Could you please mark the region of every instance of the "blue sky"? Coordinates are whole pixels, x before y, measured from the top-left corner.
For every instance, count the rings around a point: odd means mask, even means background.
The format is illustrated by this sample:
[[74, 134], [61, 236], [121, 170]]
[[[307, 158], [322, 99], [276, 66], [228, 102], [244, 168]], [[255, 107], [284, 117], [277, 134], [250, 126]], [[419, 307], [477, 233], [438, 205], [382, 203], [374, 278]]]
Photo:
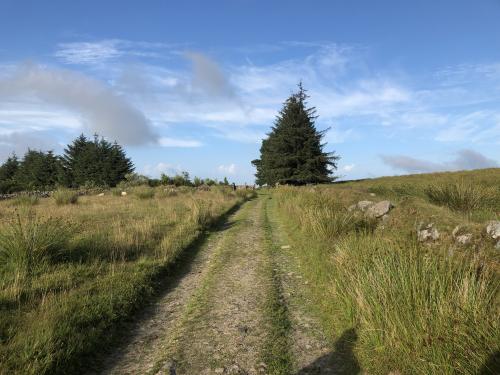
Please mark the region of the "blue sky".
[[260, 143], [284, 101], [302, 80], [310, 95], [309, 104], [318, 108], [318, 129], [332, 128], [326, 133], [327, 150], [334, 150], [342, 157], [337, 174], [347, 179], [397, 174], [499, 166], [500, 157], [500, 0], [455, 1], [264, 1], [248, 0], [214, 1], [46, 1], [0, 0], [0, 159], [4, 159], [13, 151], [20, 155], [29, 147], [61, 152], [64, 145], [83, 132], [89, 135], [97, 132], [124, 145], [138, 172], [154, 176], [186, 170], [194, 175], [252, 183], [254, 171], [249, 161], [259, 156]]

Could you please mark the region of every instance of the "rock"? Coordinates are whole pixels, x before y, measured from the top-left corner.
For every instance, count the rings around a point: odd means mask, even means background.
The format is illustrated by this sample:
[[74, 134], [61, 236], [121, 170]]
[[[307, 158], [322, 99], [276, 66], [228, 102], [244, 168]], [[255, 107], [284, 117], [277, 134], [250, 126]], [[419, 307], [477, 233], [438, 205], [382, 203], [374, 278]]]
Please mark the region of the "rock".
[[101, 197], [105, 195], [104, 193], [100, 193], [99, 195], [98, 193], [98, 197]]
[[495, 246], [495, 249], [499, 249], [500, 251], [500, 242], [499, 240]]
[[357, 205], [355, 204], [351, 205], [346, 209], [350, 212], [351, 212], [357, 209]]
[[472, 234], [468, 233], [459, 234], [461, 227], [460, 225], [457, 225], [452, 232], [452, 236], [458, 244], [463, 245], [469, 244], [472, 239]]
[[286, 250], [286, 249], [290, 249], [292, 247], [289, 245], [285, 245], [281, 246], [281, 249]]
[[379, 218], [385, 215], [394, 207], [392, 203], [389, 201], [382, 201], [368, 207], [367, 211], [367, 215], [377, 218]]
[[371, 196], [373, 197], [377, 195], [374, 193], [370, 193], [370, 197]]
[[364, 201], [360, 201], [356, 204], [356, 208], [364, 212], [365, 211], [370, 208], [370, 207], [374, 205], [374, 202], [366, 200], [362, 200]]
[[500, 221], [489, 221], [486, 227], [486, 231], [488, 235], [489, 235], [494, 239], [500, 238]]
[[217, 374], [223, 374], [225, 370], [223, 369], [225, 368], [217, 368], [213, 371]]
[[[439, 233], [437, 229], [433, 227], [433, 223], [429, 223], [428, 225], [424, 227], [424, 229], [418, 229], [417, 232], [417, 237], [418, 241], [423, 242], [430, 240], [434, 241], [438, 239], [439, 239]], [[422, 228], [422, 224], [418, 227]]]
[[123, 191], [121, 192], [121, 196], [127, 196], [127, 192]]
[[472, 234], [464, 234], [455, 237], [455, 241], [459, 244], [464, 245], [469, 244], [472, 238]]

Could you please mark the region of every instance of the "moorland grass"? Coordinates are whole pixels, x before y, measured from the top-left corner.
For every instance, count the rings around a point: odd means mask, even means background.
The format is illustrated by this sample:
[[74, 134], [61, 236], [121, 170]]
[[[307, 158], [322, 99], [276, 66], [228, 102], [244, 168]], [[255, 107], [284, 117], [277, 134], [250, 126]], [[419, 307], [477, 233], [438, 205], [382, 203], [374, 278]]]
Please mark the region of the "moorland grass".
[[[11, 221], [16, 215], [15, 207], [1, 201], [0, 230], [2, 237], [0, 244], [9, 251], [2, 252], [2, 263], [0, 270], [0, 372], [12, 374], [56, 374], [81, 372], [85, 358], [109, 345], [120, 322], [126, 319], [154, 293], [154, 286], [183, 250], [197, 238], [207, 226], [244, 199], [227, 189], [210, 192], [197, 192], [191, 189], [169, 198], [133, 199], [105, 195], [101, 197], [85, 196], [80, 198], [77, 211], [72, 205], [59, 205], [52, 199], [41, 199], [38, 205], [31, 207], [30, 217], [20, 212], [19, 223]], [[30, 273], [30, 283], [20, 283], [15, 275], [28, 269]], [[26, 267], [26, 257], [38, 256], [37, 267]], [[205, 202], [193, 210], [193, 200]], [[61, 229], [68, 224], [70, 229], [61, 236]]]
[[[399, 186], [414, 186], [405, 190], [405, 194], [396, 193], [385, 179], [340, 184], [312, 189], [283, 187], [274, 190], [272, 203], [285, 226], [293, 244], [290, 251], [299, 264], [300, 270], [309, 281], [309, 298], [313, 301], [312, 308], [322, 321], [325, 331], [333, 343], [341, 332], [354, 327], [358, 336], [355, 353], [363, 369], [372, 374], [386, 374], [392, 370], [407, 374], [456, 374], [495, 373], [492, 369], [486, 370], [485, 363], [498, 348], [500, 337], [498, 286], [498, 259], [492, 243], [484, 237], [484, 223], [471, 222], [468, 217], [447, 206], [437, 207], [429, 203], [423, 194], [433, 176], [422, 175], [420, 179], [400, 177], [391, 180]], [[397, 205], [387, 220], [368, 230], [357, 230], [356, 217], [344, 208], [360, 199], [379, 200], [389, 198]], [[417, 242], [415, 237], [416, 225], [420, 220], [435, 221], [441, 231], [440, 240], [430, 244]], [[468, 176], [474, 183], [489, 191], [500, 183], [500, 170], [487, 172], [474, 171]], [[467, 246], [459, 246], [452, 240], [451, 231], [457, 224], [475, 228], [473, 243]], [[484, 212], [484, 219], [494, 219], [500, 213], [495, 203], [485, 208], [482, 203], [466, 209]], [[466, 172], [445, 175], [445, 179], [433, 183], [460, 183]], [[368, 195], [371, 186], [385, 186], [386, 190], [378, 189], [375, 198]]]
[[69, 189], [59, 189], [55, 191], [54, 191], [52, 195], [57, 205], [61, 205], [76, 204], [78, 201], [78, 194], [76, 191]]

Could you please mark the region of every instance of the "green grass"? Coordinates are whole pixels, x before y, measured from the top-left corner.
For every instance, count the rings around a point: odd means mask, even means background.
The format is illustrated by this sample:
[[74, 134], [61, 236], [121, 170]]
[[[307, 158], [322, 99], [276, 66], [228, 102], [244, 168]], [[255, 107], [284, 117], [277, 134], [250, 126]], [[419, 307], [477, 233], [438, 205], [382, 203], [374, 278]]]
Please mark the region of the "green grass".
[[15, 198], [9, 203], [14, 206], [32, 206], [38, 204], [39, 200], [38, 196], [32, 195], [22, 195], [20, 196]]
[[[386, 374], [392, 370], [407, 374], [479, 374], [490, 355], [499, 349], [500, 336], [498, 286], [498, 252], [493, 249], [494, 243], [484, 235], [485, 221], [498, 218], [500, 210], [495, 202], [499, 200], [500, 170], [455, 173], [378, 179], [311, 188], [278, 188], [272, 193], [277, 212], [292, 241], [291, 255], [298, 263], [300, 271], [309, 282], [308, 291], [314, 313], [320, 317], [325, 332], [333, 342], [344, 332], [354, 327], [359, 338], [353, 351], [363, 370], [371, 374]], [[346, 212], [345, 207], [363, 199], [375, 200], [389, 199], [396, 204], [387, 221], [364, 224], [360, 228], [354, 224], [357, 219]], [[420, 221], [435, 223], [441, 234], [440, 240], [432, 244], [418, 243], [415, 238], [416, 227]], [[450, 233], [457, 224], [474, 235], [472, 243], [466, 246], [456, 245]], [[429, 185], [439, 186], [446, 192], [438, 207], [428, 201], [426, 190]], [[473, 188], [461, 184], [464, 177], [470, 180]], [[471, 204], [478, 197], [480, 202]]]
[[[63, 374], [80, 372], [88, 357], [110, 345], [121, 322], [142, 306], [155, 291], [155, 286], [183, 251], [215, 220], [244, 199], [227, 190], [166, 198], [124, 199], [112, 195], [98, 196], [84, 196], [79, 199], [78, 210], [70, 205], [58, 205], [54, 199], [43, 199], [26, 214], [21, 212], [17, 219], [16, 208], [6, 202], [0, 202], [0, 364], [1, 372], [12, 374]], [[193, 213], [190, 202], [194, 199], [212, 203], [204, 205], [203, 212]], [[197, 214], [203, 214], [203, 220], [198, 219]]]
[[290, 332], [291, 326], [281, 284], [281, 279], [276, 269], [276, 265], [274, 260], [275, 252], [280, 250], [274, 242], [268, 215], [267, 194], [264, 198], [262, 217], [261, 219], [263, 224], [264, 236], [263, 242], [265, 251], [268, 258], [268, 262], [265, 268], [266, 275], [271, 281], [266, 303], [265, 308], [266, 317], [269, 322], [269, 328], [265, 342], [265, 346], [263, 350], [263, 362], [267, 364], [267, 370], [269, 374], [276, 375], [284, 375], [292, 373], [293, 363], [292, 355], [290, 349]]

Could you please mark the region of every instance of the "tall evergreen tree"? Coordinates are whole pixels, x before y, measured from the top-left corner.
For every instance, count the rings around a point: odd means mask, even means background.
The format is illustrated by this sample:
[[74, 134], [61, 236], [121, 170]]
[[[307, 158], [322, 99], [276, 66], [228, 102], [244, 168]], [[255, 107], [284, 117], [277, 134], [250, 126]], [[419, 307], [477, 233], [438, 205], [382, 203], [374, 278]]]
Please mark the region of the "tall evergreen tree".
[[60, 163], [60, 159], [50, 151], [46, 152], [33, 150], [28, 150], [24, 156], [15, 174], [14, 179], [24, 190], [45, 189], [52, 189], [59, 181], [59, 175], [61, 168]]
[[317, 131], [314, 123], [316, 119], [314, 107], [307, 108], [306, 100], [308, 97], [300, 82], [298, 92], [293, 94], [287, 99], [277, 117], [271, 132], [268, 134], [268, 138], [263, 140], [260, 152], [261, 158], [251, 162], [257, 169], [256, 176], [258, 185], [274, 185], [278, 183], [300, 185], [310, 183], [324, 183], [333, 181], [332, 173], [337, 167], [338, 156], [332, 153], [322, 151], [325, 145], [321, 142], [326, 131]]
[[14, 178], [16, 173], [19, 168], [19, 161], [16, 155], [12, 153], [12, 155], [8, 157], [6, 161], [0, 167], [0, 193], [3, 194], [7, 193], [11, 193], [22, 188], [16, 182]]
[[114, 186], [125, 178], [125, 175], [133, 172], [134, 168], [133, 164], [129, 158], [127, 158], [123, 148], [115, 142], [113, 144], [95, 135], [93, 140], [88, 139], [82, 134], [77, 138], [64, 150], [63, 163], [64, 172], [67, 183], [71, 186], [81, 186], [90, 183], [102, 186]]

